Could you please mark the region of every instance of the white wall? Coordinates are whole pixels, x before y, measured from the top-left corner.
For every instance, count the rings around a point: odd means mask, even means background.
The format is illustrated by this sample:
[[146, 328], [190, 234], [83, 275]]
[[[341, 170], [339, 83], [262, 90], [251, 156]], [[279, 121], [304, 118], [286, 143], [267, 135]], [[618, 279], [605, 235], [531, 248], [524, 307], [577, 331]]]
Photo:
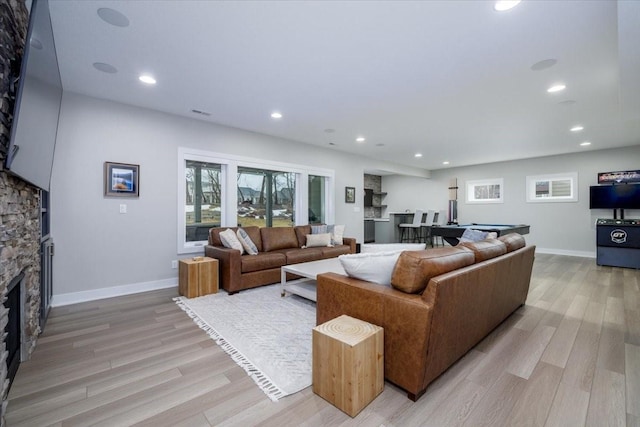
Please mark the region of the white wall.
[[[52, 235], [55, 242], [53, 300], [55, 305], [177, 284], [177, 270], [171, 268], [171, 260], [177, 259], [177, 154], [179, 146], [335, 170], [336, 223], [346, 224], [346, 235], [363, 241], [363, 178], [365, 169], [398, 170], [425, 176], [428, 172], [372, 160], [331, 150], [125, 105], [66, 92], [63, 99], [51, 184]], [[103, 165], [105, 161], [140, 164], [140, 198], [104, 198], [103, 193]], [[344, 186], [355, 186], [358, 195], [356, 204], [344, 204]], [[119, 204], [126, 204], [128, 213], [119, 214]]]
[[[523, 223], [531, 225], [531, 232], [527, 237], [528, 242], [537, 245], [540, 251], [583, 256], [595, 256], [595, 218], [612, 218], [612, 210], [589, 210], [589, 186], [597, 184], [597, 173], [621, 170], [637, 170], [640, 166], [640, 144], [629, 148], [593, 151], [574, 154], [522, 160], [432, 171], [430, 179], [425, 179], [396, 176], [385, 176], [382, 180], [382, 190], [388, 192], [387, 201], [389, 211], [401, 211], [418, 208], [433, 209], [447, 209], [449, 178], [458, 178], [458, 223], [499, 223], [514, 224]], [[578, 172], [578, 202], [568, 203], [527, 203], [525, 190], [526, 176], [561, 173]], [[504, 204], [466, 204], [465, 199], [465, 181], [487, 178], [504, 178]], [[627, 210], [626, 218], [640, 218], [640, 211]]]

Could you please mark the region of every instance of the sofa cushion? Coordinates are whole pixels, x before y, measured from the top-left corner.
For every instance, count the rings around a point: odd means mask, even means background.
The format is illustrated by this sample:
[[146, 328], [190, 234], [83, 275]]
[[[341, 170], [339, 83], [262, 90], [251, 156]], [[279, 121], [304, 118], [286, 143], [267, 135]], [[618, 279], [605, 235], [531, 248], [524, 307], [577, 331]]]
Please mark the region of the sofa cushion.
[[478, 242], [467, 242], [461, 243], [458, 245], [468, 248], [473, 251], [476, 263], [497, 257], [507, 253], [507, 249], [505, 244], [499, 240], [495, 239], [486, 239]]
[[298, 247], [301, 247], [306, 246], [306, 237], [308, 234], [312, 234], [312, 230], [311, 225], [305, 225], [301, 226], [295, 226], [294, 228], [298, 242]]
[[350, 246], [346, 245], [339, 245], [332, 247], [325, 247], [321, 248], [322, 252], [322, 258], [324, 259], [337, 257], [344, 254], [349, 254], [351, 250]]
[[319, 247], [327, 247], [331, 245], [331, 233], [325, 233], [323, 234], [311, 234], [306, 236], [306, 248]]
[[405, 251], [400, 254], [392, 275], [391, 283], [394, 288], [407, 293], [420, 293], [425, 289], [430, 279], [447, 272], [473, 264], [475, 260], [473, 252], [469, 248], [455, 246], [457, 247], [445, 247], [425, 250], [423, 251]]
[[388, 286], [391, 284], [391, 277], [396, 263], [401, 253], [400, 251], [386, 252], [366, 253], [342, 255], [338, 257], [347, 275], [354, 278]]
[[239, 240], [246, 252], [250, 255], [257, 255], [258, 249], [245, 230], [239, 227], [236, 234]]
[[234, 230], [230, 229], [230, 228], [220, 233], [219, 232], [219, 237], [224, 247], [230, 248], [238, 250], [242, 255], [244, 252], [244, 247], [238, 239]]
[[507, 252], [511, 252], [515, 250], [519, 249], [525, 246], [526, 244], [525, 238], [521, 235], [517, 233], [510, 233], [505, 235], [498, 238], [498, 240], [502, 241], [506, 246]]
[[292, 249], [285, 252], [287, 264], [294, 264], [319, 260], [323, 259], [322, 248], [316, 248]]
[[253, 256], [245, 256], [241, 257], [241, 272], [245, 273], [264, 270], [281, 267], [287, 264], [286, 256], [282, 253], [269, 253], [263, 252]]
[[293, 227], [264, 227], [260, 229], [262, 241], [263, 251], [268, 252], [280, 249], [294, 248], [298, 248], [298, 240]]

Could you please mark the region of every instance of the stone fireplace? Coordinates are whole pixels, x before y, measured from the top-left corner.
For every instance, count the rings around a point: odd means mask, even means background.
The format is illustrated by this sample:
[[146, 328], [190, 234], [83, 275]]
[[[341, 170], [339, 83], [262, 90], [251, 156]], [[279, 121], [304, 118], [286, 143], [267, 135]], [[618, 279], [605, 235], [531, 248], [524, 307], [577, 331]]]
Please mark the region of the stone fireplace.
[[7, 344], [19, 342], [19, 357], [24, 360], [33, 352], [39, 332], [40, 298], [40, 197], [38, 189], [7, 173], [3, 168], [10, 135], [15, 93], [15, 80], [19, 74], [21, 59], [27, 31], [28, 13], [24, 0], [5, 0], [0, 3], [0, 294], [3, 304], [0, 304], [0, 324], [4, 332], [10, 320], [9, 312], [4, 303], [7, 298], [10, 285], [17, 290], [18, 296], [13, 295], [10, 302], [19, 304], [20, 314], [13, 313], [12, 321], [18, 320], [20, 332], [9, 331], [10, 337], [0, 339], [0, 395], [2, 399], [0, 423], [4, 426], [4, 416], [9, 383], [7, 364]]

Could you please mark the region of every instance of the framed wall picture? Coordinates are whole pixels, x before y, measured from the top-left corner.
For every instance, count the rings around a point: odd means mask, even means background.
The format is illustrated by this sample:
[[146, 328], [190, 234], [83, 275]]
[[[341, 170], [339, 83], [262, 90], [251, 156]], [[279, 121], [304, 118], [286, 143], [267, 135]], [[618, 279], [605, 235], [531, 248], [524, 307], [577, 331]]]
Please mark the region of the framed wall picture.
[[345, 187], [345, 202], [348, 203], [355, 203], [355, 187]]
[[503, 178], [495, 178], [493, 179], [478, 180], [466, 181], [466, 203], [503, 203]]
[[116, 197], [139, 197], [139, 165], [120, 163], [104, 162], [104, 195]]

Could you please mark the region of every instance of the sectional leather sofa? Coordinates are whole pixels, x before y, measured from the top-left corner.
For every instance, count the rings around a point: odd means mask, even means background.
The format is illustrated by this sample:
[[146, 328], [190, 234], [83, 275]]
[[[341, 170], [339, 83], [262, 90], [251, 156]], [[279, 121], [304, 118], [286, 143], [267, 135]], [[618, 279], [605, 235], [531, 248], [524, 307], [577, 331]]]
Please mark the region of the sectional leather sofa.
[[343, 244], [330, 247], [306, 247], [306, 236], [313, 233], [310, 225], [290, 227], [258, 227], [254, 226], [242, 227], [258, 249], [258, 255], [241, 254], [238, 250], [228, 248], [223, 245], [220, 237], [220, 233], [230, 228], [236, 233], [237, 227], [219, 227], [210, 229], [208, 243], [205, 247], [205, 256], [219, 259], [219, 279], [221, 287], [232, 294], [242, 290], [279, 282], [281, 278], [280, 268], [286, 265], [312, 261], [336, 257], [343, 254], [355, 253], [356, 247], [356, 242], [354, 238], [343, 237]]
[[511, 234], [495, 239], [419, 251], [404, 251], [398, 258], [391, 277], [391, 287], [333, 273], [319, 274], [317, 282], [317, 325], [344, 314], [384, 327], [384, 370], [385, 378], [408, 392], [408, 397], [415, 401], [425, 392], [429, 384], [477, 344], [512, 313], [525, 303], [531, 277], [535, 246], [526, 246], [523, 236]]

